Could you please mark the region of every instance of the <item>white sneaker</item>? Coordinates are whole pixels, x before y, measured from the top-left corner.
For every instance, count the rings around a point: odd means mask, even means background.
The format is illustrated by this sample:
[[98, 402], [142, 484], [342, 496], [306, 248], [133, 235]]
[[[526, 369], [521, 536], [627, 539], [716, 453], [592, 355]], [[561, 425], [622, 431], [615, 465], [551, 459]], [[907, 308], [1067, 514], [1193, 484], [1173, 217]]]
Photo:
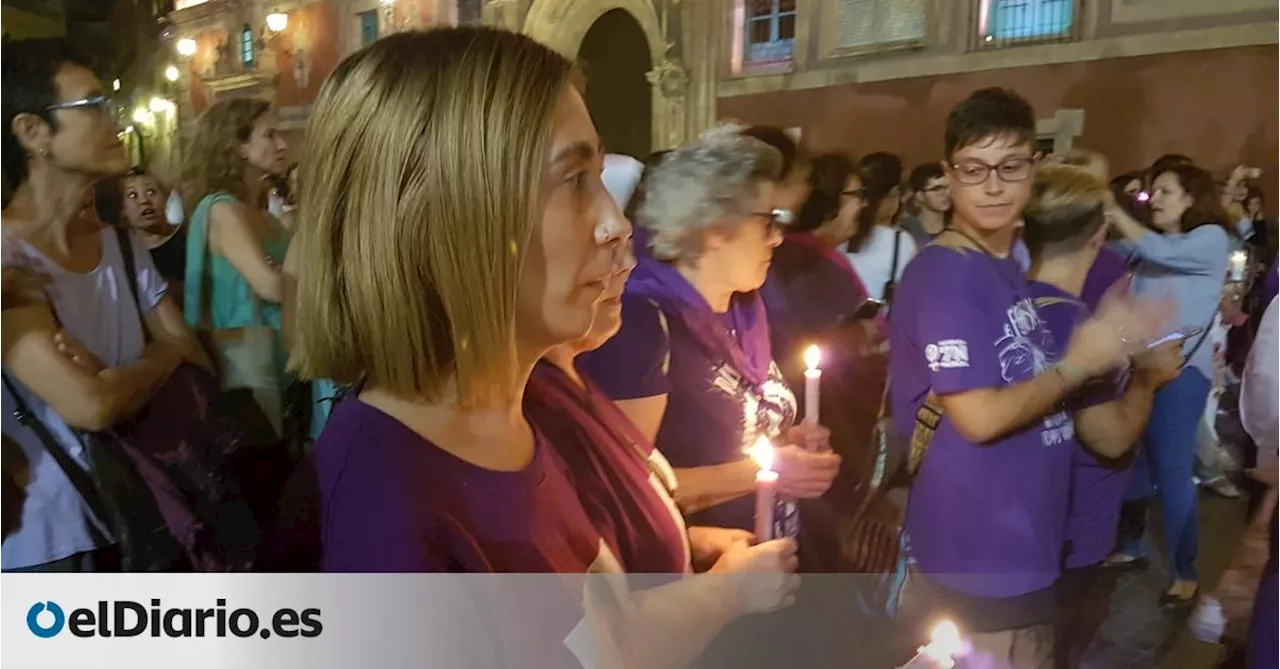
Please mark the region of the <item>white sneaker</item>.
[[1220, 643], [1226, 628], [1227, 622], [1220, 603], [1215, 598], [1204, 595], [1188, 620], [1188, 626], [1193, 635], [1203, 642], [1215, 644]]

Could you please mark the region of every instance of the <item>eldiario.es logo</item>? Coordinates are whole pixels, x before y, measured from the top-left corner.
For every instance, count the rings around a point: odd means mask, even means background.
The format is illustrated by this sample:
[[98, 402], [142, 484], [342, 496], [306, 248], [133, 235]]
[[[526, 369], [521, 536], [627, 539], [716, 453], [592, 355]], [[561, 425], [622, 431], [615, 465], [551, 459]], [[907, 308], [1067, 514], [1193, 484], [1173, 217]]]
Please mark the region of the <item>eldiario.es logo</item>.
[[218, 598], [214, 608], [164, 608], [159, 599], [150, 599], [150, 607], [131, 600], [98, 601], [95, 608], [74, 608], [68, 614], [54, 601], [35, 602], [29, 609], [26, 622], [31, 633], [40, 638], [53, 638], [66, 629], [75, 637], [137, 637], [149, 633], [150, 637], [194, 638], [230, 636], [244, 638], [256, 636], [265, 639], [275, 636], [312, 638], [320, 635], [323, 629], [318, 608], [297, 609], [279, 608], [270, 617], [267, 626], [261, 623], [258, 613], [252, 609], [240, 608], [227, 611], [225, 599]]

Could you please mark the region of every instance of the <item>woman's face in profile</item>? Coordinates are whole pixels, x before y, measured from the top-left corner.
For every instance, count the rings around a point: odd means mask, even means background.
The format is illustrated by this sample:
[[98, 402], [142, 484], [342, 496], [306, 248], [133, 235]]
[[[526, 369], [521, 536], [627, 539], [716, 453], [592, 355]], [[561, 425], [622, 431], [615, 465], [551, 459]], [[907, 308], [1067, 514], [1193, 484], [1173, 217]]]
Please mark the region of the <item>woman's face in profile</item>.
[[[563, 93], [552, 121], [552, 136], [539, 190], [543, 206], [533, 231], [520, 278], [517, 300], [517, 334], [520, 344], [544, 349], [583, 338], [588, 332], [612, 278], [618, 270], [614, 262], [617, 246], [629, 243], [631, 227], [602, 183], [603, 156], [599, 139], [581, 95], [570, 86]], [[519, 241], [511, 240], [514, 253]]]

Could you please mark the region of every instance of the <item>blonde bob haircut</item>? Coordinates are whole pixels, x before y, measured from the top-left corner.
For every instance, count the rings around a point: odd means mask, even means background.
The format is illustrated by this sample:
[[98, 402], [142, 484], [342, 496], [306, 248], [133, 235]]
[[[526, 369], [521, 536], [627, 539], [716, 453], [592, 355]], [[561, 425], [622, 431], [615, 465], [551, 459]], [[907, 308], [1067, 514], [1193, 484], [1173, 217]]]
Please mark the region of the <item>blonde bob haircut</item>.
[[570, 61], [524, 35], [475, 27], [401, 33], [383, 38], [343, 60], [322, 87], [309, 122], [302, 168], [297, 261], [296, 341], [290, 367], [305, 379], [327, 378], [341, 384], [363, 383], [392, 393], [439, 401], [456, 384], [457, 401], [466, 407], [518, 393], [515, 322], [517, 285], [534, 225], [540, 217], [540, 186], [550, 147], [553, 118], [565, 88], [577, 83]]
[[1026, 243], [1032, 255], [1037, 257], [1066, 254], [1081, 250], [1087, 243], [1105, 224], [1105, 211], [1111, 195], [1108, 185], [1084, 167], [1058, 164], [1044, 165], [1036, 172], [1031, 195], [1024, 213]]

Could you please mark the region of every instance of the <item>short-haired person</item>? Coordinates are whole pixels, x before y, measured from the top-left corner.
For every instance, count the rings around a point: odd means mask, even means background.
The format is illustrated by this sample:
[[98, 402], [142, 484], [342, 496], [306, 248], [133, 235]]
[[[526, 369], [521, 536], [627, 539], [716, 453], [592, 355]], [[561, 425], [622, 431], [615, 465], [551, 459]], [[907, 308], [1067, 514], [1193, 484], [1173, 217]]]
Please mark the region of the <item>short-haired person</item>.
[[[949, 610], [973, 636], [975, 646], [998, 666], [1023, 668], [1049, 666], [1055, 605], [1053, 586], [1060, 573], [1069, 491], [1074, 425], [1061, 403], [1088, 380], [1118, 366], [1126, 359], [1126, 338], [1141, 344], [1150, 336], [1150, 310], [1117, 297], [1077, 328], [1070, 342], [1054, 342], [1035, 306], [1028, 281], [1010, 255], [1035, 172], [1035, 114], [1027, 102], [1011, 90], [993, 88], [976, 91], [952, 110], [946, 124], [945, 153], [953, 203], [953, 222], [909, 267], [899, 288], [891, 322], [891, 403], [898, 431], [910, 435], [927, 396], [933, 395], [943, 414], [914, 479], [906, 515], [910, 549], [935, 611]], [[1062, 352], [1057, 362], [1050, 361], [1049, 349]]]
[[[774, 361], [765, 309], [757, 291], [765, 281], [773, 252], [783, 237], [773, 191], [781, 163], [779, 152], [760, 140], [744, 135], [736, 125], [716, 126], [693, 143], [670, 151], [646, 176], [644, 198], [636, 222], [648, 231], [648, 243], [623, 297], [622, 325], [618, 334], [600, 348], [583, 356], [583, 368], [677, 469], [677, 497], [691, 524], [747, 529], [754, 527], [754, 478], [758, 467], [745, 453], [762, 436], [775, 441], [780, 493], [792, 499], [817, 497], [827, 492], [841, 459], [830, 452], [812, 452], [806, 447], [827, 448], [826, 430], [796, 424], [796, 401]], [[793, 536], [798, 527], [789, 513], [782, 534]]]
[[[1059, 583], [1061, 609], [1056, 647], [1057, 667], [1077, 668], [1094, 633], [1105, 617], [1111, 582], [1101, 580], [1101, 565], [1113, 549], [1120, 509], [1127, 486], [1132, 451], [1148, 421], [1156, 388], [1177, 377], [1183, 361], [1180, 344], [1172, 343], [1135, 357], [1135, 368], [1125, 384], [1118, 371], [1084, 388], [1066, 401], [1075, 422], [1069, 513], [1067, 517], [1065, 571]], [[1106, 182], [1082, 168], [1070, 166], [1043, 166], [1037, 172], [1025, 216], [1025, 236], [1033, 263], [1028, 274], [1036, 306], [1054, 342], [1068, 342], [1077, 326], [1088, 318], [1093, 308], [1084, 301], [1082, 292], [1104, 246], [1106, 231], [1106, 209], [1111, 200]], [[1061, 351], [1048, 349], [1049, 358], [1056, 358]]]
[[922, 248], [926, 245], [945, 228], [951, 207], [950, 187], [946, 175], [940, 162], [926, 162], [915, 167], [909, 175], [908, 182], [911, 197], [915, 204], [916, 213], [902, 218], [900, 224], [902, 229], [908, 232], [916, 242], [917, 247]]
[[[16, 307], [3, 310], [4, 353], [3, 434], [19, 443], [31, 467], [20, 527], [4, 541], [0, 567], [7, 571], [112, 571], [122, 566], [109, 518], [99, 518], [72, 479], [91, 479], [94, 466], [78, 432], [107, 430], [143, 409], [182, 361], [207, 362], [141, 241], [105, 225], [94, 215], [89, 193], [95, 180], [124, 173], [129, 164], [108, 99], [88, 60], [62, 39], [38, 39], [3, 44], [2, 144], [3, 172], [14, 192], [3, 214], [5, 280], [11, 267], [24, 267], [48, 280]], [[65, 352], [70, 339], [92, 364], [81, 364]], [[48, 435], [17, 417], [20, 402]], [[132, 254], [135, 276], [129, 276], [124, 254]]]
[[[1198, 327], [1202, 332], [1184, 342], [1187, 365], [1177, 380], [1162, 388], [1157, 394], [1153, 411], [1143, 442], [1163, 512], [1166, 556], [1173, 579], [1161, 602], [1167, 607], [1186, 608], [1194, 604], [1199, 589], [1196, 559], [1198, 548], [1198, 493], [1192, 478], [1198, 429], [1209, 395], [1214, 365], [1214, 351], [1209, 339], [1227, 277], [1227, 265], [1230, 248], [1227, 217], [1220, 205], [1212, 177], [1199, 167], [1181, 164], [1153, 174], [1151, 201], [1152, 229], [1133, 220], [1118, 206], [1109, 210], [1114, 227], [1124, 238], [1117, 244], [1133, 258], [1133, 289], [1139, 294], [1170, 297], [1176, 302], [1177, 314], [1172, 327]], [[1121, 548], [1123, 554], [1112, 560], [1118, 563], [1143, 557], [1141, 545], [1135, 542]]]

